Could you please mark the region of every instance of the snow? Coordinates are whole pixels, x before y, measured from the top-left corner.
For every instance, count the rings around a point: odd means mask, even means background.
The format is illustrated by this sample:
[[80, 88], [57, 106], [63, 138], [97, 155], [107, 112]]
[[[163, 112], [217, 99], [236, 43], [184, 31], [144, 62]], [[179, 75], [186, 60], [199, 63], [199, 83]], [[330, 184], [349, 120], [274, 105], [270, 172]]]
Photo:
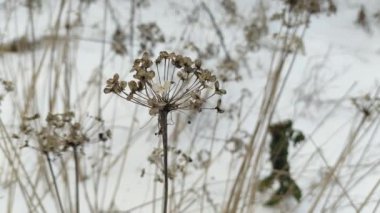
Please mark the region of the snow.
[[[269, 208], [262, 205], [273, 191], [256, 195], [255, 212], [307, 212], [313, 204], [323, 184], [323, 180], [334, 166], [347, 146], [363, 115], [355, 108], [350, 99], [368, 94], [378, 97], [380, 57], [380, 22], [371, 15], [380, 10], [380, 6], [376, 0], [369, 0], [364, 4], [369, 19], [370, 33], [354, 23], [362, 1], [354, 0], [335, 0], [339, 12], [333, 15], [319, 14], [311, 17], [311, 22], [303, 38], [305, 52], [297, 55], [273, 117], [273, 122], [291, 118], [296, 129], [303, 130], [308, 140], [300, 146], [290, 147], [289, 154], [291, 173], [305, 193], [300, 205], [290, 198], [275, 208]], [[139, 38], [136, 26], [142, 23], [156, 22], [165, 36], [165, 42], [157, 44], [153, 51], [156, 56], [161, 50], [174, 51], [188, 55], [193, 58], [197, 56], [197, 52], [183, 47], [190, 41], [202, 49], [210, 42], [219, 45], [217, 55], [203, 61], [204, 66], [219, 72], [217, 65], [226, 57], [208, 15], [200, 6], [201, 1], [150, 1], [149, 7], [135, 8], [133, 53], [129, 52], [124, 56], [116, 55], [111, 48], [112, 35], [118, 24], [126, 31], [127, 37], [125, 44], [130, 52], [130, 1], [97, 1], [79, 6], [79, 1], [71, 1], [64, 7], [59, 34], [63, 38], [66, 32], [64, 26], [69, 14], [71, 22], [81, 15], [82, 23], [71, 30], [69, 46], [60, 40], [52, 57], [49, 49], [44, 57], [45, 46], [33, 52], [19, 53], [1, 53], [0, 78], [14, 81], [17, 90], [12, 94], [8, 94], [2, 102], [0, 116], [10, 134], [17, 132], [17, 126], [33, 73], [33, 66], [42, 68], [38, 80], [33, 104], [29, 109], [29, 114], [39, 112], [44, 118], [48, 111], [49, 96], [54, 88], [50, 78], [65, 71], [66, 66], [71, 72], [71, 107], [79, 118], [91, 126], [99, 107], [98, 93], [104, 89], [106, 79], [118, 72], [122, 78], [131, 79], [131, 59], [138, 56]], [[181, 208], [187, 208], [182, 212], [205, 212], [222, 211], [239, 168], [244, 150], [232, 154], [224, 149], [226, 140], [232, 137], [239, 137], [247, 144], [257, 121], [266, 81], [269, 75], [272, 53], [276, 47], [272, 34], [278, 32], [280, 26], [278, 22], [268, 22], [269, 33], [260, 41], [263, 47], [246, 55], [247, 69], [242, 60], [239, 60], [241, 80], [222, 83], [228, 94], [222, 98], [227, 113], [218, 115], [212, 111], [203, 111], [196, 115], [186, 112], [173, 112], [169, 120], [170, 139], [174, 138], [174, 128], [182, 128], [178, 140], [172, 143], [195, 159], [188, 169], [186, 180], [178, 173], [173, 190], [181, 194], [181, 190], [192, 189]], [[160, 143], [159, 137], [154, 134], [158, 131], [157, 118], [149, 116], [148, 110], [111, 95], [101, 94], [101, 105], [104, 127], [113, 130], [112, 142], [106, 142], [112, 157], [103, 159], [99, 153], [103, 151], [101, 143], [84, 145], [82, 156], [84, 171], [90, 178], [84, 182], [89, 190], [90, 201], [97, 199], [100, 211], [108, 210], [120, 171], [123, 171], [117, 195], [114, 199], [114, 210], [126, 211], [146, 202], [145, 206], [130, 212], [151, 212], [155, 206], [156, 212], [161, 210], [162, 183], [154, 183], [157, 171], [156, 166], [149, 163], [147, 158]], [[378, 116], [375, 111], [364, 123], [350, 153], [334, 175], [314, 212], [356, 212], [347, 198], [347, 194], [358, 208], [370, 192], [375, 189], [373, 196], [361, 211], [372, 213], [380, 198], [377, 183], [379, 175], [378, 160], [379, 149]], [[224, 38], [227, 50], [233, 59], [242, 59], [237, 47], [244, 47], [244, 27], [257, 15], [258, 1], [237, 0], [239, 15], [236, 22], [229, 23], [230, 17], [223, 10], [219, 1], [204, 1], [212, 12]], [[20, 1], [4, 1], [0, 10], [0, 42], [7, 42], [25, 35], [31, 36], [31, 25], [27, 7]], [[42, 1], [43, 7], [33, 11], [35, 38], [52, 33], [59, 9], [60, 1]], [[8, 181], [10, 168], [3, 152], [0, 152], [1, 165], [0, 170], [0, 211], [6, 212], [9, 194]], [[38, 151], [30, 149], [21, 149], [21, 157], [33, 181], [42, 179], [36, 171]], [[197, 152], [210, 150], [213, 161], [206, 175], [204, 168], [197, 168]], [[63, 110], [65, 97], [64, 74], [60, 74], [55, 113]], [[28, 207], [18, 185], [15, 192], [17, 201], [13, 204], [13, 212], [24, 212]], [[266, 144], [261, 160], [260, 177], [270, 173], [269, 148]], [[268, 18], [284, 6], [280, 1], [266, 1], [264, 6]], [[52, 208], [59, 212], [50, 193], [43, 201], [47, 209]], [[90, 212], [81, 185], [81, 212]], [[112, 161], [123, 155], [126, 144], [128, 144], [125, 166], [119, 161], [113, 166]], [[68, 152], [63, 154], [63, 159], [68, 160], [68, 168], [73, 171], [74, 165]], [[69, 195], [62, 184], [60, 188], [66, 207]], [[97, 168], [108, 172], [97, 181]], [[337, 209], [323, 209], [331, 206], [341, 196]], [[65, 63], [64, 48], [68, 48], [69, 64]], [[48, 188], [41, 184], [37, 191], [42, 194]], [[53, 163], [57, 172], [60, 165], [58, 158]], [[185, 21], [190, 18], [196, 21], [190, 24]], [[287, 60], [284, 73], [291, 64]], [[74, 178], [70, 176], [70, 183], [74, 184]], [[74, 199], [73, 186], [70, 199]], [[14, 144], [18, 147], [23, 143], [19, 142]], [[158, 198], [155, 205], [150, 202]], [[99, 75], [102, 83], [99, 88]], [[141, 177], [143, 168], [146, 173]], [[43, 125], [43, 121], [36, 126]]]

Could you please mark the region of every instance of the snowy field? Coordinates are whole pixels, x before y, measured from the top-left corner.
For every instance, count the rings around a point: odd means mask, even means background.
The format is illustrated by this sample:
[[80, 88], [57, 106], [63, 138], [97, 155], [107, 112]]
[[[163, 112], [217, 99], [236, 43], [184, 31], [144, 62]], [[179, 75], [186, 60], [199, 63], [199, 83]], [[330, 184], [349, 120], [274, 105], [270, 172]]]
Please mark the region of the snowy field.
[[[174, 109], [168, 115], [169, 174], [168, 212], [247, 212], [370, 212], [380, 212], [380, 136], [378, 132], [380, 121], [380, 2], [376, 0], [307, 0], [303, 1], [227, 0], [210, 1], [96, 0], [1, 0], [0, 6], [0, 212], [162, 212], [165, 180], [162, 131], [158, 114], [151, 115], [153, 106], [145, 107], [122, 98], [113, 92], [105, 95], [106, 81], [118, 73], [121, 79], [129, 82], [136, 78], [132, 69], [135, 60], [147, 52], [154, 62], [162, 50], [201, 60], [203, 69], [211, 70], [227, 93], [221, 97], [220, 114], [215, 109], [219, 96], [215, 95], [203, 103], [200, 110]], [[274, 125], [288, 120], [292, 121], [294, 130], [302, 132], [306, 140], [296, 145], [289, 141], [286, 177], [291, 177], [303, 193], [298, 202], [288, 190], [275, 205], [266, 205], [282, 184], [277, 181], [265, 191], [259, 189], [263, 181], [273, 170], [271, 159]], [[218, 91], [214, 83], [207, 90], [206, 96]], [[165, 90], [165, 83], [157, 86], [157, 91]]]

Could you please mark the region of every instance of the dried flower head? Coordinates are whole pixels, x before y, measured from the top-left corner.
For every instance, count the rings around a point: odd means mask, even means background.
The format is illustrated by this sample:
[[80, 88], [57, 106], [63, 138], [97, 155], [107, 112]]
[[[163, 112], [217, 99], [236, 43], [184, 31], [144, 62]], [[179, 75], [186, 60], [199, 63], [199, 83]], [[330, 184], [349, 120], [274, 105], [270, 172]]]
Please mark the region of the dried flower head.
[[138, 25], [137, 28], [139, 32], [140, 44], [139, 54], [140, 53], [144, 52], [142, 51], [147, 51], [151, 53], [157, 43], [161, 43], [165, 42], [165, 39], [164, 35], [159, 27], [156, 23], [152, 22], [148, 23], [146, 23]]
[[116, 54], [120, 55], [124, 55], [127, 53], [127, 49], [124, 43], [125, 39], [126, 39], [126, 35], [124, 31], [119, 27], [117, 27], [113, 34], [112, 39], [112, 43], [111, 48]]
[[211, 153], [209, 151], [202, 149], [197, 153], [196, 162], [196, 167], [202, 169], [208, 168], [210, 166], [211, 162]]
[[1, 82], [5, 91], [8, 92], [12, 92], [14, 89], [14, 85], [12, 81], [9, 81], [0, 79]]
[[366, 95], [351, 98], [351, 101], [358, 111], [362, 112], [366, 117], [370, 117], [370, 116], [379, 112], [380, 112], [380, 101], [379, 97], [375, 96], [371, 96], [370, 94], [364, 94]]
[[232, 137], [226, 141], [225, 145], [225, 149], [231, 153], [236, 153], [244, 149], [244, 143], [242, 139], [237, 137]]
[[228, 14], [232, 16], [236, 16], [237, 12], [237, 7], [235, 1], [231, 0], [223, 0], [221, 3], [221, 4], [223, 8]]
[[42, 128], [40, 132], [36, 135], [39, 137], [39, 141], [43, 151], [55, 152], [59, 152], [65, 149], [70, 146], [79, 146], [89, 141], [89, 139], [82, 126], [80, 123], [74, 121], [74, 112], [67, 112], [65, 113], [59, 113], [55, 114], [49, 113], [46, 118], [47, 126]]
[[231, 58], [227, 57], [223, 59], [218, 66], [218, 68], [222, 73], [220, 74], [220, 78], [221, 78], [223, 82], [230, 81], [237, 81], [241, 80], [241, 77], [239, 73], [238, 72], [239, 67], [239, 63], [235, 60]]
[[[127, 100], [146, 107], [150, 109], [150, 115], [155, 115], [162, 111], [169, 112], [175, 110], [194, 110], [201, 111], [206, 100], [216, 95], [222, 95], [226, 94], [226, 90], [222, 89], [215, 75], [209, 70], [202, 68], [202, 64], [200, 60], [193, 60], [188, 57], [173, 53], [163, 51], [154, 61], [149, 57], [148, 53], [144, 53], [142, 57], [135, 60], [132, 69], [134, 79], [128, 82], [119, 80], [119, 75], [115, 74], [113, 78], [107, 80], [107, 84], [104, 93], [114, 93]], [[218, 106], [214, 108], [221, 112], [220, 106], [221, 102], [218, 102]]]
[[370, 33], [371, 31], [367, 15], [364, 5], [361, 5], [361, 6], [358, 12], [357, 16], [356, 21], [355, 21], [357, 25], [361, 27], [366, 31]]
[[[24, 147], [30, 147], [45, 153], [59, 154], [65, 151], [70, 147], [82, 146], [90, 141], [95, 142], [105, 142], [111, 139], [111, 131], [107, 130], [101, 131], [98, 125], [94, 125], [94, 123], [88, 124], [84, 122], [79, 123], [76, 119], [74, 113], [69, 111], [64, 113], [49, 113], [44, 120], [47, 123], [42, 123], [41, 116], [37, 113], [33, 115], [26, 115], [22, 116], [22, 120], [20, 126], [20, 134], [13, 134], [12, 138], [19, 140], [26, 139]], [[36, 127], [34, 127], [33, 123], [41, 123]], [[97, 136], [97, 138], [93, 138], [93, 134]], [[96, 123], [102, 121], [96, 120]]]
[[0, 78], [0, 83], [2, 84], [2, 88], [4, 88], [0, 90], [0, 106], [5, 97], [7, 93], [9, 93], [13, 91], [14, 91], [14, 85], [12, 81], [4, 80]]
[[[179, 149], [177, 149], [173, 147], [169, 147], [168, 151], [174, 156], [173, 158], [175, 159], [171, 164], [168, 171], [169, 179], [173, 179], [176, 177], [178, 173], [185, 174], [187, 173], [187, 171], [189, 164], [193, 161], [191, 157]], [[157, 180], [157, 181], [162, 182], [163, 178], [162, 176], [164, 172], [164, 167], [162, 159], [163, 153], [164, 155], [164, 150], [160, 148], [155, 148], [148, 157], [148, 162], [157, 166], [161, 172], [160, 172], [156, 174]]]
[[337, 8], [335, 3], [331, 0], [329, 0], [328, 3], [329, 3], [328, 6], [328, 13], [331, 14], [335, 14], [337, 12]]
[[267, 19], [265, 15], [260, 15], [252, 19], [250, 23], [244, 27], [244, 36], [247, 44], [247, 48], [250, 50], [257, 50], [260, 46], [259, 42], [268, 32]]
[[219, 46], [213, 43], [208, 43], [205, 48], [202, 48], [198, 46], [194, 43], [190, 41], [190, 42], [184, 44], [183, 48], [194, 52], [197, 54], [198, 58], [206, 59], [210, 59], [218, 55], [219, 51]]
[[136, 3], [136, 7], [141, 8], [146, 8], [150, 6], [150, 4], [149, 0], [138, 0]]
[[119, 93], [120, 93], [126, 88], [127, 84], [125, 81], [119, 81], [119, 75], [117, 74], [115, 74], [112, 79], [108, 79], [106, 83], [107, 83], [107, 85], [105, 89], [104, 88], [104, 93], [109, 93], [113, 92], [118, 94]]

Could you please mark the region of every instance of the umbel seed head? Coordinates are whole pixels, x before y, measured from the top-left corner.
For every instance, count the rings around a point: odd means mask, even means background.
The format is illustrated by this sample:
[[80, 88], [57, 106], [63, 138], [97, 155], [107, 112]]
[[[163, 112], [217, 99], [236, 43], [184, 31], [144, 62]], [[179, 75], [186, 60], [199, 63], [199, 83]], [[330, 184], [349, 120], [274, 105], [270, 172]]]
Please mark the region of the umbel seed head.
[[[210, 70], [202, 68], [202, 62], [198, 59], [193, 61], [191, 58], [173, 53], [162, 51], [154, 61], [149, 57], [148, 53], [144, 53], [141, 58], [135, 59], [131, 70], [134, 74], [133, 79], [127, 82], [119, 80], [119, 75], [115, 74], [112, 78], [107, 80], [104, 94], [113, 93], [131, 102], [141, 105], [150, 109], [149, 113], [154, 116], [161, 111], [169, 112], [175, 110], [195, 110], [200, 111], [207, 108], [202, 107], [206, 101], [215, 95], [226, 95], [226, 90], [220, 88], [220, 84], [215, 75]], [[224, 112], [220, 108], [220, 101], [218, 101], [218, 107], [206, 109], [218, 109], [217, 112]]]

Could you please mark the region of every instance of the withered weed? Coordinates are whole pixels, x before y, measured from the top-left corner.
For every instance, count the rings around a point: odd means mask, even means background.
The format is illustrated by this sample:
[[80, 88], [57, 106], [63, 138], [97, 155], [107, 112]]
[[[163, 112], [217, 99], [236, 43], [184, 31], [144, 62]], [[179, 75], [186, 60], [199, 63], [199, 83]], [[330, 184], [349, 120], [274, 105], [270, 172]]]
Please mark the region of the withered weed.
[[119, 79], [119, 75], [115, 74], [112, 78], [107, 80], [106, 86], [104, 90], [105, 94], [113, 93], [126, 100], [131, 102], [148, 108], [151, 116], [158, 116], [158, 123], [159, 129], [158, 133], [162, 138], [164, 161], [163, 159], [164, 187], [164, 197], [163, 212], [168, 212], [168, 184], [169, 179], [168, 162], [168, 114], [173, 111], [184, 110], [191, 110], [200, 111], [203, 109], [214, 109], [219, 113], [223, 112], [220, 99], [215, 107], [205, 107], [206, 101], [216, 95], [220, 96], [226, 94], [226, 90], [222, 89], [216, 76], [209, 70], [203, 68], [200, 60], [193, 61], [191, 58], [173, 53], [162, 51], [154, 61], [149, 56], [149, 54], [145, 52], [142, 57], [135, 60], [132, 69], [134, 79], [127, 82]]

